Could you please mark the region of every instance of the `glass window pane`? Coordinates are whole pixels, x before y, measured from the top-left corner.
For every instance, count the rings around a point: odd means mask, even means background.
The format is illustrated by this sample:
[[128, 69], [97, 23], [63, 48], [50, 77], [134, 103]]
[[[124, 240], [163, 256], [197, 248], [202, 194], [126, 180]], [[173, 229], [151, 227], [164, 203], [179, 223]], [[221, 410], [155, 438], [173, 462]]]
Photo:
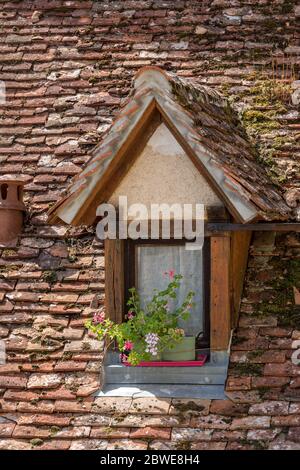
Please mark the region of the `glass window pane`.
[[[193, 290], [195, 293], [194, 301], [196, 306], [192, 309], [190, 318], [180, 325], [188, 335], [197, 335], [204, 329], [204, 307], [203, 284], [203, 255], [202, 250], [196, 251], [190, 251], [185, 249], [185, 245], [140, 245], [136, 247], [137, 271], [136, 275], [137, 283], [137, 287], [141, 298], [142, 308], [152, 297], [154, 288], [160, 290], [166, 288], [169, 282], [169, 277], [163, 273], [172, 270], [176, 273], [183, 275], [182, 284], [177, 297], [177, 303], [181, 303], [189, 290]], [[171, 307], [176, 307], [176, 301]]]

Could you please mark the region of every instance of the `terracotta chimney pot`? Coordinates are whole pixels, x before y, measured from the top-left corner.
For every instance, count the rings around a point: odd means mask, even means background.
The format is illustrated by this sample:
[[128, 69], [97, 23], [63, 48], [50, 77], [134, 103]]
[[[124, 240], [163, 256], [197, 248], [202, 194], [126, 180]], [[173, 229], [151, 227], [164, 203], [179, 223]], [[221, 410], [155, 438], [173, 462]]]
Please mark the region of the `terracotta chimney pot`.
[[4, 175], [0, 177], [0, 245], [5, 246], [16, 240], [22, 229], [24, 213], [26, 209], [23, 200], [23, 187], [26, 181], [20, 177]]

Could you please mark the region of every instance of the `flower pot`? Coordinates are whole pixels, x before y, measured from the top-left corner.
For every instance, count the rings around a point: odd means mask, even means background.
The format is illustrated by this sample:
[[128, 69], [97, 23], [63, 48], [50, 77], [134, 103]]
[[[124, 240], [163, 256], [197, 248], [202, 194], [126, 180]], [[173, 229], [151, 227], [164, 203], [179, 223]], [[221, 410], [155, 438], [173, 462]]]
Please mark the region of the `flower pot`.
[[150, 359], [148, 360], [152, 362], [158, 361], [161, 361], [162, 359], [162, 353], [160, 352], [158, 352], [156, 356], [151, 355]]
[[162, 356], [163, 361], [195, 361], [195, 350], [196, 338], [193, 336], [185, 336], [180, 343], [174, 344], [174, 348], [163, 351]]

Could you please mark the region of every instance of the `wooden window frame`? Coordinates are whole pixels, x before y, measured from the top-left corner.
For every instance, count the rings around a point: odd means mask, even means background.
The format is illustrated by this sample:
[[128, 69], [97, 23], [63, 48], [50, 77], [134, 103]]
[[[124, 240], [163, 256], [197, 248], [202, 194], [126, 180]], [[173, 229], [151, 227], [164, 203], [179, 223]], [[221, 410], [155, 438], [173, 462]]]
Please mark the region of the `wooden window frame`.
[[[140, 239], [136, 240], [126, 240], [124, 250], [124, 284], [125, 290], [124, 297], [123, 320], [125, 319], [125, 316], [128, 311], [127, 303], [129, 296], [129, 288], [136, 286], [136, 256], [135, 254], [137, 246], [148, 245], [158, 246], [159, 245], [184, 245], [187, 241], [183, 239], [171, 239], [145, 240]], [[210, 338], [210, 241], [209, 237], [205, 237], [203, 252], [204, 287], [203, 291], [204, 293], [204, 335], [197, 340], [197, 349], [209, 348]]]
[[[205, 301], [205, 311], [209, 313], [207, 317], [205, 330], [210, 332], [210, 339], [205, 338], [206, 343], [202, 343], [203, 347], [209, 343], [210, 351], [226, 351], [229, 345], [232, 326], [234, 295], [238, 298], [233, 281], [237, 268], [233, 269], [232, 258], [232, 242], [230, 234], [225, 232], [205, 237], [210, 242], [209, 259], [204, 269], [208, 273], [209, 289], [203, 289], [209, 293], [209, 299]], [[129, 287], [135, 286], [132, 270], [135, 262], [131, 261], [130, 248], [136, 244], [156, 243], [160, 244], [185, 243], [185, 240], [143, 240], [131, 241], [130, 240], [105, 240], [105, 269], [106, 273], [105, 284], [105, 299], [106, 311], [109, 318], [118, 323], [124, 321], [126, 310], [126, 299]], [[238, 286], [241, 293], [242, 280]]]
[[224, 236], [211, 236], [211, 290], [210, 313], [211, 330], [210, 331], [211, 336], [210, 345], [211, 350], [218, 351], [222, 351], [227, 350], [229, 345], [231, 332], [231, 265], [230, 261], [231, 251], [231, 240], [229, 235], [222, 234]]

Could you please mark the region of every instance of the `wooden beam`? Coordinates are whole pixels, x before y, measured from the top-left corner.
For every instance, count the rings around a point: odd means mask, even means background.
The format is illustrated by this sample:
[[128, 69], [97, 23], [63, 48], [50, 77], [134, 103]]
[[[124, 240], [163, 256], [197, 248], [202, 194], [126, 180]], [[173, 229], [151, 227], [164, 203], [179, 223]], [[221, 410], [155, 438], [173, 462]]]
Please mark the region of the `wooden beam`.
[[226, 350], [228, 347], [231, 329], [230, 318], [230, 237], [211, 237], [211, 268], [210, 313], [210, 344], [211, 350]]
[[206, 223], [206, 230], [212, 233], [215, 233], [225, 231], [265, 231], [288, 232], [293, 231], [300, 232], [300, 223], [279, 223], [281, 222], [274, 223], [270, 222], [270, 223], [243, 224], [225, 223], [219, 223]]
[[[166, 239], [174, 239], [175, 235], [175, 221], [173, 218], [167, 219], [151, 219], [150, 217], [147, 219], [139, 219], [139, 223], [145, 227], [147, 226], [147, 239], [152, 240], [151, 231], [151, 227], [157, 231], [158, 239], [162, 239], [163, 235], [163, 224], [166, 223]], [[185, 239], [185, 226], [191, 227], [195, 234], [197, 229], [196, 219], [191, 220], [187, 220], [177, 221], [176, 222], [178, 233], [179, 239]], [[208, 230], [208, 224], [205, 223], [204, 228], [204, 236], [231, 236], [231, 233], [228, 231], [212, 231]], [[116, 229], [117, 238], [120, 236], [119, 213], [118, 208], [116, 211], [117, 216]], [[128, 232], [128, 226], [133, 220], [129, 219], [127, 222], [127, 234]], [[134, 223], [136, 223], [138, 219], [134, 219]], [[96, 219], [96, 220], [100, 220], [100, 217]], [[179, 230], [181, 225], [181, 231]]]
[[96, 220], [96, 212], [98, 205], [103, 202], [107, 202], [109, 198], [124, 177], [128, 172], [145, 147], [148, 141], [155, 131], [161, 122], [161, 114], [157, 111], [154, 100], [148, 107], [143, 116], [135, 127], [126, 141], [117, 154], [116, 154], [95, 188], [90, 195], [72, 222], [73, 225], [83, 224], [90, 225]]
[[120, 323], [123, 321], [124, 300], [124, 240], [107, 240], [105, 242], [105, 298], [106, 316], [115, 322]]
[[244, 282], [244, 278], [247, 266], [249, 250], [252, 232], [246, 232], [234, 232], [233, 231], [231, 241], [231, 308], [232, 312], [231, 325], [233, 328], [237, 325], [240, 306], [241, 299], [243, 291]]

